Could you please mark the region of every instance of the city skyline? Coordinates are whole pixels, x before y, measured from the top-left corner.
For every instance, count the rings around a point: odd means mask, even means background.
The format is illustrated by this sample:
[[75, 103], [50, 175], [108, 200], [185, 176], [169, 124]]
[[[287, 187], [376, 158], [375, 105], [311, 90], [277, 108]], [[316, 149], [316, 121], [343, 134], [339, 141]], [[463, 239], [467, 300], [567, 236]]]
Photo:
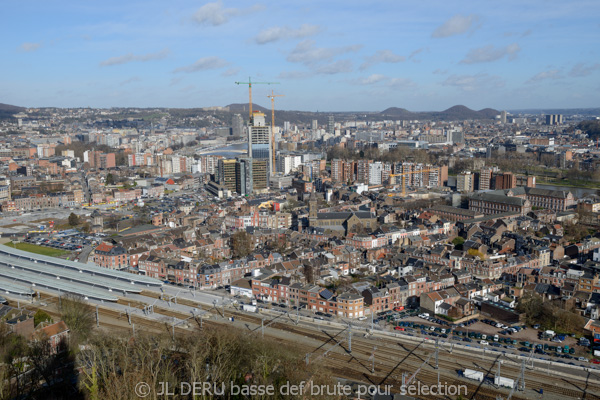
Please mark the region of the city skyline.
[[9, 16], [0, 29], [4, 38], [0, 46], [6, 58], [0, 69], [5, 78], [0, 84], [0, 103], [31, 107], [206, 107], [248, 102], [248, 90], [233, 83], [240, 80], [277, 81], [279, 85], [256, 85], [253, 89], [253, 102], [267, 107], [269, 90], [287, 95], [276, 101], [276, 109], [315, 111], [380, 111], [388, 107], [402, 107], [414, 111], [442, 110], [460, 103], [473, 109], [564, 108], [598, 107], [600, 96], [600, 58], [595, 45], [600, 37], [600, 3], [589, 1], [562, 2], [556, 1], [507, 1], [493, 5], [468, 2], [453, 4], [433, 0], [418, 4], [402, 2], [303, 2], [301, 6], [284, 3], [224, 1], [198, 3], [182, 1], [167, 5], [161, 2], [109, 2], [98, 5], [61, 2], [57, 4], [35, 3], [11, 4], [4, 9]]

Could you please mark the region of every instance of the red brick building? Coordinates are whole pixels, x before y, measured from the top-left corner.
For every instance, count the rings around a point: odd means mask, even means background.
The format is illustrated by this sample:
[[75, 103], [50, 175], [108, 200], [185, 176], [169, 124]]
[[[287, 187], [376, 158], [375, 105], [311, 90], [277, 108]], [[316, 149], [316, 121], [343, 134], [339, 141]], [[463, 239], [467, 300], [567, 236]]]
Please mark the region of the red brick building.
[[123, 269], [128, 266], [127, 259], [127, 254], [126, 249], [120, 246], [115, 246], [105, 243], [101, 243], [94, 251], [94, 262], [99, 266], [111, 269]]

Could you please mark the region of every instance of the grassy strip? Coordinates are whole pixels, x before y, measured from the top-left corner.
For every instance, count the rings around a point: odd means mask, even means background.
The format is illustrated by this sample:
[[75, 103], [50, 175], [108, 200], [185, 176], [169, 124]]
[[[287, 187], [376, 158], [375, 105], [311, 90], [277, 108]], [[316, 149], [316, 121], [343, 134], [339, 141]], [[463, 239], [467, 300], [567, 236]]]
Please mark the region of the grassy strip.
[[63, 255], [69, 254], [69, 252], [64, 250], [40, 246], [28, 243], [16, 243], [10, 242], [4, 245], [11, 247], [21, 250], [43, 255], [54, 257], [59, 257]]
[[596, 182], [585, 180], [563, 179], [556, 179], [546, 180], [536, 179], [536, 184], [541, 184], [561, 186], [578, 188], [593, 189], [600, 189], [600, 182]]

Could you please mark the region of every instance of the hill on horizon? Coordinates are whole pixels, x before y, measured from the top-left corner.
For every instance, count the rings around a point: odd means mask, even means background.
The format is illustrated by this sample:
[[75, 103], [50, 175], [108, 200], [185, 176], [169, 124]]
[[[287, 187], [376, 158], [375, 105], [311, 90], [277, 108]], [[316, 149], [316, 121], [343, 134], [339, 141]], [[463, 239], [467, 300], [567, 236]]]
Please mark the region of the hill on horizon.
[[447, 121], [458, 120], [473, 120], [494, 119], [500, 112], [491, 108], [487, 108], [477, 111], [471, 109], [463, 105], [457, 105], [442, 111], [416, 112], [412, 112], [402, 108], [392, 107], [385, 110], [380, 113], [382, 115], [402, 119], [427, 120]]
[[[246, 112], [246, 114], [249, 110], [249, 104], [247, 103], [234, 103], [227, 106], [225, 107], [229, 108], [230, 113], [231, 112], [239, 113], [242, 112]], [[264, 113], [270, 112], [270, 110], [255, 103], [252, 104], [253, 111], [260, 111]]]
[[4, 119], [13, 118], [13, 115], [26, 110], [26, 108], [7, 104], [1, 103], [0, 104], [0, 119]]

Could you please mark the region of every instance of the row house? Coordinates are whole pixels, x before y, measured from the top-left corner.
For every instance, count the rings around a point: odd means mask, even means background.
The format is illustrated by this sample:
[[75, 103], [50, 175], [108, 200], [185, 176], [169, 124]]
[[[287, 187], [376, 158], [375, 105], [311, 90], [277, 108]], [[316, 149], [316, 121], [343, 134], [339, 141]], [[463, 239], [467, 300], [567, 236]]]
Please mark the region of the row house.
[[156, 184], [154, 185], [153, 185], [142, 188], [142, 195], [147, 196], [150, 198], [158, 198], [163, 196], [164, 194], [165, 189], [164, 185]]
[[361, 236], [350, 234], [345, 241], [345, 244], [351, 247], [359, 249], [372, 249], [382, 247], [388, 244], [388, 240], [385, 236], [377, 237], [372, 235], [366, 236]]
[[169, 259], [164, 262], [164, 267], [163, 276], [170, 282], [178, 284], [182, 284], [186, 286], [196, 286], [197, 268], [191, 263], [183, 261], [177, 260], [171, 260]]
[[564, 283], [566, 275], [564, 270], [560, 268], [551, 266], [547, 266], [540, 269], [539, 275], [539, 283], [543, 283], [559, 287], [562, 287]]
[[295, 305], [301, 308], [306, 308], [312, 310], [317, 310], [317, 300], [319, 297], [319, 292], [324, 289], [316, 285], [310, 284], [304, 285], [300, 283], [295, 283], [290, 286], [289, 297], [289, 303]]
[[375, 287], [371, 287], [360, 293], [364, 299], [364, 305], [369, 307], [371, 313], [378, 313], [390, 310], [401, 309], [407, 306], [408, 304], [409, 287], [407, 282], [403, 280], [397, 280], [399, 281], [392, 282], [380, 289]]
[[379, 313], [390, 309], [390, 293], [385, 288], [379, 289], [375, 287], [370, 287], [361, 292], [362, 297], [363, 296], [365, 305], [369, 307], [372, 313]]
[[451, 308], [461, 297], [460, 293], [455, 288], [451, 287], [448, 289], [426, 293], [422, 293], [420, 297], [420, 306], [421, 310], [431, 312], [429, 313], [435, 314], [448, 315]]
[[250, 214], [244, 214], [238, 213], [225, 216], [225, 227], [233, 229], [244, 229], [250, 227], [255, 227], [259, 225], [259, 216], [258, 211]]
[[147, 248], [142, 246], [142, 247], [135, 248], [128, 250], [129, 266], [132, 268], [138, 268], [139, 258], [150, 253], [150, 250]]
[[408, 283], [408, 294], [407, 303], [416, 303], [420, 297], [422, 293], [438, 290], [442, 289], [442, 283], [431, 280], [428, 276], [418, 276], [410, 275], [403, 278]]
[[204, 265], [198, 269], [197, 280], [197, 286], [200, 288], [213, 288], [221, 286], [229, 285], [233, 282], [244, 277], [245, 275], [250, 273], [253, 269], [243, 260], [232, 260], [212, 265]]
[[163, 259], [151, 253], [140, 255], [137, 264], [139, 273], [147, 276], [159, 279], [164, 276], [163, 272], [164, 268], [164, 263]]
[[41, 194], [19, 197], [15, 197], [11, 200], [5, 200], [1, 203], [3, 212], [12, 211], [28, 211], [40, 209], [63, 207], [71, 207], [81, 203], [81, 195], [77, 195], [73, 192], [63, 193], [49, 196]]
[[313, 311], [318, 311], [347, 318], [356, 318], [364, 316], [364, 300], [363, 296], [352, 293], [346, 293], [335, 296], [328, 290], [315, 285], [304, 285], [297, 283], [290, 285], [290, 304], [295, 304]]
[[503, 263], [499, 261], [495, 262], [491, 260], [480, 260], [477, 258], [472, 258], [470, 259], [463, 259], [461, 262], [462, 265], [471, 275], [481, 279], [482, 278], [487, 278], [496, 279], [501, 277], [503, 273]]
[[271, 278], [274, 272], [266, 270], [262, 270], [260, 275], [251, 278], [252, 297], [267, 302], [288, 303], [290, 292], [290, 287], [291, 281], [289, 277], [285, 277], [276, 279]]
[[364, 300], [362, 296], [357, 294], [351, 293], [348, 292], [337, 296], [335, 299], [337, 304], [337, 315], [348, 318], [358, 318], [364, 316]]
[[125, 189], [119, 189], [114, 191], [113, 190], [113, 195], [114, 201], [122, 203], [134, 201], [142, 197], [142, 189], [133, 189], [129, 190]]
[[267, 213], [261, 212], [259, 215], [258, 224], [257, 226], [261, 228], [280, 229], [287, 229], [291, 227], [292, 223], [292, 217], [291, 213], [283, 213], [279, 212], [275, 213]]

